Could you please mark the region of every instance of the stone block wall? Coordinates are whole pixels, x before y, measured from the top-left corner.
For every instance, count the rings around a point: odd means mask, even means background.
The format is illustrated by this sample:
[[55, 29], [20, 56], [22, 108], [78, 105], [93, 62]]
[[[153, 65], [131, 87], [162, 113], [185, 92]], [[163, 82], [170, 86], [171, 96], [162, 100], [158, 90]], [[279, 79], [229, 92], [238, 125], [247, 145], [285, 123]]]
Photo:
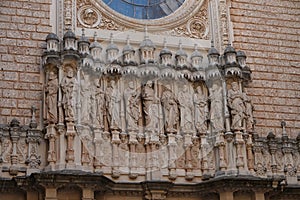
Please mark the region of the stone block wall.
[[253, 82], [249, 85], [247, 93], [252, 96], [252, 101], [254, 104], [254, 116], [257, 121], [257, 132], [261, 135], [266, 136], [271, 130], [278, 136], [282, 131], [280, 125], [282, 120], [287, 121], [287, 133], [293, 137], [296, 137], [300, 130], [300, 53], [299, 49], [300, 45], [300, 1], [296, 0], [274, 0], [270, 1], [260, 0], [231, 0], [230, 14], [233, 28], [234, 40], [233, 44], [235, 48], [240, 49], [246, 52], [248, 65], [252, 71]]
[[31, 107], [35, 106], [37, 109], [38, 118], [41, 109], [42, 93], [42, 78], [40, 71], [41, 56], [43, 52], [43, 47], [45, 38], [50, 31], [51, 33], [50, 18], [50, 8], [51, 0], [18, 0], [14, 1], [8, 0], [1, 0], [0, 3], [0, 85], [0, 123], [3, 124], [9, 123], [13, 118], [17, 118], [22, 124], [28, 124], [31, 117]]

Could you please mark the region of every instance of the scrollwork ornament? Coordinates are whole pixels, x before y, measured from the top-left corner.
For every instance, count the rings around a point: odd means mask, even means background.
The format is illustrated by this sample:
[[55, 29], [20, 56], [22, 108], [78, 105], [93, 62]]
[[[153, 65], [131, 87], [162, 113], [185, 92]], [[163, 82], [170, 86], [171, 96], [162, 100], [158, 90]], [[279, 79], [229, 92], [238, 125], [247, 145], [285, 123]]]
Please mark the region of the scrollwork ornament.
[[114, 21], [110, 19], [103, 17], [102, 18], [101, 22], [97, 27], [97, 28], [111, 30], [121, 30], [125, 28], [122, 28]]
[[85, 5], [91, 5], [91, 4], [90, 0], [77, 0], [77, 3], [78, 7], [81, 7]]
[[205, 39], [208, 34], [208, 29], [206, 23], [201, 20], [197, 19], [192, 19], [187, 22], [187, 27], [186, 25], [187, 33], [191, 36], [189, 37], [196, 38], [201, 38]]
[[78, 11], [78, 19], [79, 23], [85, 27], [90, 28], [94, 28], [101, 24], [102, 18], [102, 17], [101, 13], [97, 10], [89, 6], [83, 6], [85, 7], [81, 7]]

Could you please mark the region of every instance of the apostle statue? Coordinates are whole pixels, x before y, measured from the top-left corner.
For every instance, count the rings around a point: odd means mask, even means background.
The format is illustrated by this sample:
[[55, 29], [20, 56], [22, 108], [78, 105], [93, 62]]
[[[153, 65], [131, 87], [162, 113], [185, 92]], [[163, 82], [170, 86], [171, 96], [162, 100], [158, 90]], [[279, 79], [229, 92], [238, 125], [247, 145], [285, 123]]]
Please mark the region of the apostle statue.
[[104, 121], [103, 116], [104, 118], [105, 104], [105, 93], [102, 89], [100, 84], [100, 80], [99, 79], [95, 79], [95, 102], [96, 118], [95, 123], [96, 121], [97, 126], [103, 129], [104, 127]]
[[85, 73], [82, 73], [83, 78], [81, 79], [80, 84], [80, 93], [81, 111], [81, 122], [84, 124], [88, 124], [90, 120], [90, 116], [89, 116], [91, 112], [90, 105], [91, 107], [91, 85], [89, 81], [89, 75]]
[[231, 112], [232, 120], [231, 126], [232, 130], [241, 130], [242, 128], [242, 124], [245, 117], [245, 106], [243, 100], [243, 93], [240, 91], [239, 86], [237, 82], [232, 82], [231, 84], [231, 88], [232, 89], [228, 90], [228, 104]]
[[75, 82], [74, 74], [74, 70], [70, 66], [66, 66], [66, 74], [63, 78], [61, 83], [61, 87], [63, 95], [63, 97], [62, 101], [64, 110], [65, 118], [66, 121], [70, 122], [74, 121], [74, 116], [73, 97], [73, 90]]
[[124, 93], [125, 107], [127, 130], [137, 129], [138, 121], [141, 116], [140, 107], [140, 94], [135, 88], [133, 80], [128, 83], [128, 87], [125, 89]]
[[217, 133], [224, 130], [224, 126], [223, 109], [223, 100], [222, 87], [218, 86], [217, 84], [213, 84], [211, 89], [210, 92], [209, 99], [211, 103], [210, 104], [210, 122], [212, 130], [213, 133]]
[[201, 86], [199, 86], [196, 88], [196, 92], [193, 99], [195, 107], [195, 125], [196, 129], [199, 134], [204, 134], [207, 132], [207, 128], [208, 112], [209, 114], [208, 109], [207, 98]]
[[146, 130], [151, 131], [157, 131], [159, 119], [159, 100], [155, 94], [154, 85], [152, 81], [147, 81], [146, 85], [143, 88], [142, 96], [143, 104], [143, 109], [145, 116], [145, 118]]
[[46, 98], [47, 114], [47, 122], [48, 120], [49, 124], [53, 124], [57, 123], [58, 119], [57, 114], [57, 99], [58, 95], [57, 94], [59, 86], [58, 79], [56, 73], [52, 71], [50, 71], [49, 74], [49, 79], [45, 90], [46, 94]]
[[161, 100], [163, 108], [165, 121], [165, 129], [167, 133], [175, 133], [176, 131], [177, 124], [179, 120], [178, 119], [178, 107], [177, 103], [178, 103], [175, 97], [175, 96], [170, 89], [170, 85], [167, 85], [165, 89], [162, 94]]
[[184, 85], [182, 91], [181, 90], [178, 94], [178, 98], [180, 109], [180, 117], [181, 121], [180, 126], [182, 131], [185, 132], [190, 133], [193, 129], [193, 98], [188, 89], [188, 85]]
[[246, 129], [248, 132], [252, 132], [253, 130], [254, 121], [253, 114], [253, 108], [249, 95], [248, 97], [246, 93], [243, 93], [243, 96], [245, 108], [245, 116], [246, 122], [245, 127], [246, 125]]
[[120, 123], [121, 121], [120, 115], [121, 97], [120, 93], [116, 84], [114, 80], [112, 80], [106, 91], [105, 95], [107, 116], [110, 129], [114, 130], [118, 130], [121, 129]]

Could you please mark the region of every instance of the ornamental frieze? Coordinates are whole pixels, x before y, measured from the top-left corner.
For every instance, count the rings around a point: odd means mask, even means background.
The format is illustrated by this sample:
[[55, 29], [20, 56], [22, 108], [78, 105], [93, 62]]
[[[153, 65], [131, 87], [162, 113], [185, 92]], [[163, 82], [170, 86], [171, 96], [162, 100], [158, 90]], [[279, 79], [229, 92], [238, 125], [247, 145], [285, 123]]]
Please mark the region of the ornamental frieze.
[[227, 46], [222, 56], [212, 45], [208, 52], [208, 64], [202, 62], [203, 56], [195, 47], [194, 53], [186, 53], [180, 42], [177, 52], [169, 51], [166, 40], [162, 49], [157, 48], [148, 35], [140, 42], [139, 49], [135, 50], [130, 44], [129, 37], [121, 52], [121, 47], [114, 43], [112, 36], [106, 47], [106, 52], [102, 52], [103, 45], [98, 42], [96, 36], [92, 42], [84, 34], [78, 39], [70, 29], [61, 41], [53, 32], [46, 37], [47, 49], [43, 56], [43, 66], [45, 78], [43, 106], [44, 136], [38, 126], [35, 117], [36, 108], [32, 108], [32, 119], [29, 126], [20, 125], [14, 118], [8, 125], [1, 125], [0, 130], [0, 168], [5, 176], [22, 176], [41, 171], [76, 170], [92, 173], [96, 172], [115, 180], [131, 180], [135, 182], [142, 180], [156, 180], [173, 181], [177, 183], [189, 183], [205, 181], [223, 175], [246, 175], [263, 178], [271, 177], [285, 177], [279, 182], [296, 183], [300, 167], [298, 160], [299, 156], [299, 138], [293, 139], [288, 137], [286, 131], [286, 123], [282, 121], [282, 137], [276, 137], [271, 131], [266, 138], [260, 136], [255, 132], [253, 110], [253, 104], [244, 89], [251, 77], [251, 70], [247, 67], [245, 54], [240, 51], [236, 52], [232, 46]]
[[[80, 169], [86, 171], [92, 171], [101, 172], [116, 179], [126, 176], [133, 180], [141, 176], [147, 179], [162, 179], [176, 180], [180, 177], [188, 181], [205, 179], [216, 176], [216, 171], [221, 174], [228, 170], [248, 174], [255, 173], [248, 168], [247, 156], [252, 157], [251, 151], [246, 152], [246, 145], [252, 145], [251, 135], [253, 131], [253, 120], [251, 102], [243, 89], [243, 82], [249, 81], [250, 70], [245, 64], [245, 56], [241, 51], [237, 54], [233, 47], [228, 46], [223, 56], [224, 60], [220, 60], [220, 55], [214, 47], [209, 50], [208, 55], [209, 64], [202, 63], [203, 57], [196, 46], [190, 57], [185, 51], [180, 41], [177, 52], [173, 53], [169, 50], [165, 41], [157, 59], [156, 46], [151, 40], [147, 32], [137, 51], [131, 46], [129, 37], [121, 52], [112, 35], [104, 53], [96, 35], [91, 43], [84, 34], [77, 40], [75, 34], [69, 30], [64, 35], [63, 44], [59, 45], [59, 38], [54, 34], [49, 34], [47, 38], [47, 50], [44, 55], [45, 83], [45, 114], [46, 138], [49, 142], [48, 161], [48, 169], [52, 170], [61, 169]], [[234, 150], [236, 158], [230, 156]]]
[[[88, 28], [92, 28], [104, 30], [109, 30], [122, 31], [131, 29], [140, 30], [147, 26], [150, 31], [155, 34], [160, 35], [166, 35], [181, 36], [200, 39], [208, 39], [209, 35], [208, 3], [207, 0], [198, 2], [194, 0], [187, 0], [190, 2], [186, 2], [177, 10], [180, 10], [172, 14], [173, 18], [169, 18], [168, 16], [164, 18], [152, 20], [139, 20], [132, 18], [127, 17], [116, 12], [107, 7], [103, 2], [99, 1], [77, 1], [77, 25], [80, 29], [81, 27]], [[183, 10], [187, 13], [193, 13], [193, 15], [189, 15], [185, 17], [181, 17]], [[195, 7], [191, 7], [189, 4], [194, 5], [195, 3]], [[178, 14], [179, 19], [175, 20], [175, 19]]]

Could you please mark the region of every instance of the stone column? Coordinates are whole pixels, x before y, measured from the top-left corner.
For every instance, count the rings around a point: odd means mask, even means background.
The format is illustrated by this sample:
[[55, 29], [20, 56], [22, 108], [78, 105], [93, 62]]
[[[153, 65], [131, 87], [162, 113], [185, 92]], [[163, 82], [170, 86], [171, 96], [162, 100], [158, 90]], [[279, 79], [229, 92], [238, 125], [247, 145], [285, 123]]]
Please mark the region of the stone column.
[[65, 168], [66, 160], [66, 154], [65, 137], [65, 128], [63, 124], [58, 124], [57, 127], [58, 138], [57, 145], [58, 150], [57, 151], [57, 157], [56, 168], [59, 169], [63, 169]]
[[93, 190], [88, 188], [84, 188], [83, 190], [82, 188], [82, 200], [94, 200], [94, 191]]
[[130, 148], [130, 152], [129, 157], [130, 155], [129, 162], [130, 172], [129, 176], [132, 180], [133, 179], [137, 178], [138, 175], [137, 170], [137, 162], [136, 151], [136, 147], [138, 142], [136, 138], [136, 133], [132, 132], [133, 133], [129, 133], [129, 140]]
[[192, 180], [194, 176], [192, 172], [192, 157], [190, 149], [191, 149], [192, 145], [192, 139], [191, 141], [192, 135], [188, 133], [185, 133], [184, 138], [184, 142], [185, 158], [185, 168], [186, 172], [185, 179], [188, 180]]
[[202, 156], [202, 163], [201, 168], [203, 173], [203, 177], [204, 179], [206, 178], [210, 178], [209, 167], [208, 162], [208, 158], [207, 154], [209, 153], [208, 150], [209, 145], [207, 141], [207, 136], [208, 135], [204, 134], [200, 136], [201, 138], [201, 143], [200, 147], [202, 155], [201, 158]]
[[55, 147], [56, 135], [55, 125], [50, 125], [46, 127], [47, 131], [47, 132], [45, 136], [45, 139], [48, 139], [49, 141], [48, 153], [47, 160], [49, 164], [48, 166], [49, 170], [53, 170], [55, 169], [56, 157], [56, 151]]
[[101, 145], [103, 142], [102, 135], [102, 131], [98, 128], [94, 130], [94, 137], [95, 149], [95, 153], [94, 162], [95, 172], [100, 172], [102, 167], [101, 158]]
[[177, 157], [176, 150], [177, 143], [176, 142], [175, 134], [170, 133], [169, 135], [168, 133], [168, 141], [169, 159], [168, 167], [169, 169], [169, 179], [171, 180], [175, 180], [177, 176], [176, 171], [176, 161]]
[[57, 192], [56, 188], [46, 188], [45, 191], [45, 200], [57, 200]]
[[220, 200], [234, 200], [233, 192], [229, 191], [224, 191], [219, 193], [220, 195]]
[[254, 174], [254, 156], [252, 151], [253, 147], [252, 136], [250, 133], [246, 143], [247, 160], [248, 164], [248, 168], [251, 174]]
[[152, 155], [151, 162], [151, 180], [160, 180], [161, 178], [161, 172], [159, 166], [158, 151], [159, 147], [157, 146], [159, 146], [158, 142], [153, 142], [150, 144], [151, 152], [151, 157]]
[[74, 164], [75, 159], [74, 150], [74, 138], [76, 134], [74, 127], [74, 123], [72, 122], [67, 122], [67, 129], [66, 133], [67, 141], [66, 160], [67, 161], [66, 168], [69, 169], [74, 169], [75, 167], [75, 162]]
[[275, 175], [277, 174], [277, 163], [275, 158], [275, 154], [277, 150], [277, 143], [275, 137], [275, 135], [271, 132], [270, 132], [267, 137], [268, 141], [268, 145], [271, 156], [271, 164], [272, 174]]
[[240, 131], [235, 131], [236, 139], [235, 137], [236, 151], [236, 166], [238, 169], [240, 174], [243, 173], [245, 173], [244, 166], [244, 158], [243, 154], [244, 146], [245, 143], [243, 138], [242, 136], [242, 132]]
[[18, 120], [14, 119], [13, 119], [10, 124], [10, 136], [12, 143], [12, 151], [10, 155], [11, 161], [11, 165], [9, 169], [9, 173], [14, 176], [18, 174], [19, 169], [18, 165], [19, 161], [17, 149], [17, 145], [18, 141], [20, 138], [20, 123]]
[[119, 131], [115, 130], [113, 130], [112, 133], [112, 156], [113, 154], [112, 162], [113, 160], [112, 177], [114, 178], [118, 178], [120, 177], [119, 162], [119, 151], [118, 147], [121, 141], [120, 140], [119, 135]]
[[235, 151], [233, 144], [233, 137], [234, 137], [232, 132], [226, 132], [225, 136], [226, 142], [227, 159], [228, 164], [227, 168], [230, 174], [231, 173], [236, 173], [237, 169], [236, 171], [236, 165], [235, 154], [234, 149]]
[[219, 133], [217, 138], [216, 145], [218, 147], [219, 155], [219, 161], [220, 159], [219, 168], [220, 172], [218, 173], [223, 174], [227, 167], [226, 161], [225, 158], [225, 144], [224, 135], [221, 131], [221, 133]]

